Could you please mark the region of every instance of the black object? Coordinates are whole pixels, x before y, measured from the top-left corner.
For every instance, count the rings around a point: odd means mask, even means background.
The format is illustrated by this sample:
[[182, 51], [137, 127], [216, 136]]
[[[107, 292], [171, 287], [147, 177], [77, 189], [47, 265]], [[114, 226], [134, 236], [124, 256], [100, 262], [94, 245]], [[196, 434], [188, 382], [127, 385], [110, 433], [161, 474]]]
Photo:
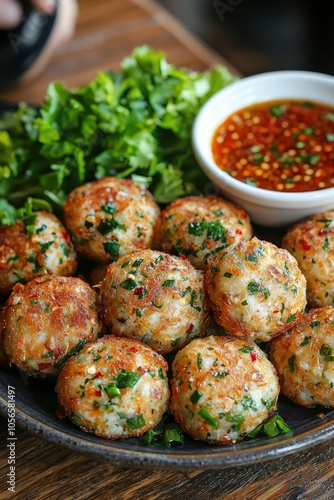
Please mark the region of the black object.
[[9, 30], [0, 30], [0, 86], [7, 86], [23, 77], [35, 64], [42, 55], [55, 25], [57, 14], [57, 7], [53, 14], [49, 15], [36, 11], [28, 0], [20, 0], [24, 11], [24, 17], [23, 21], [17, 28]]

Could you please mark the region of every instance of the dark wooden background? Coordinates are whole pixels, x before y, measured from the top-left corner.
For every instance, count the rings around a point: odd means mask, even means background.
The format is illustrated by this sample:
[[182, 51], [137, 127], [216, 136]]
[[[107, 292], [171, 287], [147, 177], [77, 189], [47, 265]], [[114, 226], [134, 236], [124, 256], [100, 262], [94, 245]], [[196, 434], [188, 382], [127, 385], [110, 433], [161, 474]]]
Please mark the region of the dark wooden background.
[[[313, 500], [334, 498], [334, 440], [327, 441], [306, 451], [265, 463], [222, 470], [192, 471], [136, 470], [100, 462], [56, 446], [21, 429], [17, 429], [16, 464], [16, 494], [7, 491], [8, 451], [6, 447], [7, 423], [1, 416], [0, 421], [0, 499], [15, 498], [28, 500], [89, 499], [127, 500], [148, 499], [253, 500], [281, 499], [286, 500]], [[0, 99], [23, 100], [36, 103], [43, 99], [48, 83], [53, 80], [61, 80], [68, 85], [75, 86], [89, 82], [98, 71], [110, 68], [117, 69], [120, 61], [137, 45], [146, 43], [157, 49], [163, 49], [172, 63], [202, 70], [215, 63], [224, 62], [218, 55], [188, 33], [165, 11], [151, 0], [81, 0], [79, 19], [75, 38], [65, 46], [58, 49], [41, 76], [32, 83], [0, 93]]]

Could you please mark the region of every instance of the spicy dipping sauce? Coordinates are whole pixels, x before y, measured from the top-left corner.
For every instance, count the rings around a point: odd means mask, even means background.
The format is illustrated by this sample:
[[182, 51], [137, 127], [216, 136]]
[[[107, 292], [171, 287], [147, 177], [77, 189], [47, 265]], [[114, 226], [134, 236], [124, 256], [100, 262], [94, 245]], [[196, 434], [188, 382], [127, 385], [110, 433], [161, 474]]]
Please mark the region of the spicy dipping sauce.
[[232, 176], [250, 185], [269, 190], [297, 192], [318, 190], [334, 186], [334, 110], [324, 105], [312, 102], [285, 100], [257, 104], [235, 112], [220, 125], [213, 136], [212, 149], [215, 163], [223, 170]]

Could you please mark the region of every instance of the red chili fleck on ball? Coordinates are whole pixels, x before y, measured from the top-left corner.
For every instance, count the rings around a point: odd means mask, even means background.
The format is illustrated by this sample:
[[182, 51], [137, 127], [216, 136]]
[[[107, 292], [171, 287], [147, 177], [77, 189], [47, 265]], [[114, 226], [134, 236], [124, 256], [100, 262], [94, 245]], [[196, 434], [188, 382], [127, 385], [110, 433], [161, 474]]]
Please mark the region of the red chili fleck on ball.
[[238, 229], [235, 231], [237, 233], [235, 234], [242, 235], [242, 230]]
[[136, 353], [140, 350], [139, 349], [135, 347], [131, 347], [130, 350], [132, 353]]
[[38, 366], [39, 370], [43, 371], [44, 370], [51, 367], [52, 365], [52, 363], [38, 363]]
[[134, 295], [142, 295], [144, 291], [144, 287], [139, 287], [134, 290]]
[[311, 249], [311, 245], [309, 245], [309, 244], [306, 240], [302, 239], [299, 242], [304, 250], [307, 251]]
[[177, 256], [179, 257], [179, 258], [183, 260], [188, 260], [186, 255], [182, 254], [181, 254]]
[[186, 331], [187, 335], [188, 334], [194, 329], [194, 324], [190, 324]]
[[56, 360], [60, 358], [60, 356], [61, 358], [63, 354], [61, 350], [61, 349], [58, 348], [54, 350], [54, 359]]
[[252, 351], [250, 353], [251, 361], [254, 362], [256, 361], [257, 357], [256, 353]]
[[69, 234], [66, 232], [61, 232], [62, 237], [64, 238], [67, 243], [69, 240]]

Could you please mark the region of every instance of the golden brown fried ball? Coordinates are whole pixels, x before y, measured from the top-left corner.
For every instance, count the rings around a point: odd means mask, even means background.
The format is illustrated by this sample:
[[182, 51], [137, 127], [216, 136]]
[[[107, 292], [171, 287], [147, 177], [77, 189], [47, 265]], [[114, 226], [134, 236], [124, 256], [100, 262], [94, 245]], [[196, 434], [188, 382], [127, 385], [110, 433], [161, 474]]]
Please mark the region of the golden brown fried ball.
[[109, 266], [106, 276], [100, 287], [102, 306], [105, 322], [115, 335], [124, 336], [141, 340], [160, 353], [167, 353], [182, 347], [193, 338], [203, 336], [210, 321], [210, 310], [207, 298], [204, 291], [204, 278], [202, 272], [195, 269], [186, 258], [182, 258], [157, 251], [143, 250], [124, 255]]
[[71, 277], [44, 276], [36, 278], [25, 285], [16, 284], [7, 302], [5, 309], [5, 329], [4, 344], [5, 350], [11, 362], [29, 375], [36, 376], [56, 376], [67, 357], [72, 351], [91, 340], [95, 340], [100, 329], [96, 307], [96, 292], [85, 282], [79, 278]]
[[238, 338], [210, 336], [202, 339], [195, 339], [177, 353], [172, 366], [173, 370], [173, 378], [171, 382], [172, 393], [170, 408], [176, 420], [186, 432], [196, 439], [216, 444], [232, 444], [241, 439], [263, 422], [269, 418], [275, 409], [279, 391], [278, 379], [274, 368], [262, 350], [256, 344]]
[[197, 269], [207, 270], [210, 259], [221, 251], [234, 246], [241, 240], [249, 240], [252, 236], [252, 229], [248, 216], [240, 207], [217, 196], [190, 196], [176, 200], [163, 210], [161, 217], [161, 226], [157, 238], [157, 245], [165, 252], [179, 255], [184, 254]]
[[319, 405], [330, 408], [334, 408], [334, 309], [328, 305], [320, 308], [310, 310], [308, 314], [305, 314], [301, 322], [290, 331], [272, 340], [269, 344], [269, 356], [278, 373], [282, 392], [294, 402], [307, 407], [313, 407]]
[[24, 283], [44, 274], [70, 276], [75, 273], [77, 265], [76, 254], [68, 232], [60, 221], [52, 214], [42, 211], [10, 226], [0, 226], [0, 296], [8, 296], [15, 283], [19, 282]]
[[9, 368], [10, 364], [9, 359], [5, 351], [4, 346], [4, 331], [5, 327], [4, 314], [4, 310], [2, 306], [0, 306], [0, 368], [5, 369]]
[[169, 392], [167, 374], [167, 364], [163, 357], [138, 340], [106, 336], [87, 345], [77, 355], [70, 358], [60, 373], [56, 387], [59, 403], [69, 418], [83, 430], [108, 439], [126, 438], [140, 435], [158, 424], [167, 408], [169, 399]]
[[323, 305], [334, 305], [334, 210], [314, 215], [306, 220], [293, 226], [287, 233], [283, 239], [282, 246], [288, 250], [296, 259], [301, 270], [306, 278], [307, 284], [307, 294], [308, 302], [311, 307], [319, 307]]
[[116, 260], [121, 255], [139, 249], [148, 248], [152, 245], [154, 229], [159, 220], [160, 210], [149, 191], [143, 186], [137, 186], [131, 179], [120, 179], [113, 177], [106, 177], [99, 180], [85, 184], [73, 190], [70, 194], [64, 208], [64, 218], [65, 224], [73, 236], [76, 249], [83, 256], [89, 259], [104, 263]]
[[254, 238], [249, 241], [240, 243], [232, 250], [225, 253], [216, 261], [212, 265], [206, 274], [206, 281], [207, 289], [215, 314], [215, 319], [229, 334], [255, 340], [267, 341], [274, 337], [290, 329], [299, 322], [306, 306], [306, 281], [298, 266], [296, 261], [290, 253], [268, 242]]

